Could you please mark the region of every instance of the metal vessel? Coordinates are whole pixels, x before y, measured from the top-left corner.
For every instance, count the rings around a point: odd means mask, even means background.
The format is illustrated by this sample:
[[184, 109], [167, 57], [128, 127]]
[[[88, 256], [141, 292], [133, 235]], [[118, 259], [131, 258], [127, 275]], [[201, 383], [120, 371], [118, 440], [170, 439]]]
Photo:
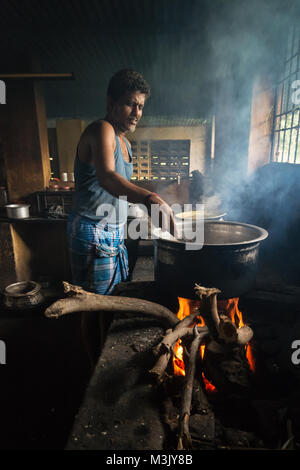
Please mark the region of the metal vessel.
[[187, 249], [184, 241], [172, 238], [166, 239], [159, 237], [154, 240], [154, 250], [155, 280], [161, 288], [180, 297], [195, 298], [194, 289], [195, 283], [208, 287], [215, 287], [221, 290], [220, 298], [230, 298], [239, 297], [251, 289], [255, 280], [258, 264], [259, 247], [261, 242], [268, 237], [268, 232], [262, 228], [252, 225], [237, 222], [218, 221], [214, 222], [204, 222], [204, 246], [197, 246], [193, 249]]
[[5, 306], [11, 309], [18, 309], [25, 310], [33, 308], [38, 306], [43, 302], [44, 298], [41, 292], [41, 288], [40, 284], [30, 280], [28, 281], [23, 281], [12, 284], [8, 286], [4, 289], [4, 302]]
[[6, 207], [7, 215], [10, 218], [20, 219], [23, 218], [28, 218], [29, 216], [29, 209], [30, 205], [28, 204], [9, 204], [4, 207]]

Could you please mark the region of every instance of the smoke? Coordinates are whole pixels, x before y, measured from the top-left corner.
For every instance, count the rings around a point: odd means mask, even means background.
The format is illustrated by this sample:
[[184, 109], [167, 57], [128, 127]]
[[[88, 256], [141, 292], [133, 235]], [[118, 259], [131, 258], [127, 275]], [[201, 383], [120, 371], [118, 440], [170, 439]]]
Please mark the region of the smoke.
[[270, 163], [256, 170], [251, 176], [248, 172], [249, 144], [251, 109], [254, 82], [259, 77], [267, 77], [274, 90], [284, 63], [284, 55], [289, 33], [299, 18], [298, 9], [295, 2], [281, 2], [274, 0], [246, 1], [215, 1], [205, 26], [205, 35], [210, 57], [208, 62], [211, 74], [211, 101], [210, 116], [216, 115], [216, 134], [215, 159], [208, 175], [211, 179], [216, 199], [220, 198], [222, 209], [227, 212], [227, 219], [261, 226], [268, 230], [270, 236], [264, 246], [272, 259], [285, 263], [284, 270], [287, 271], [286, 260], [299, 273], [298, 241], [299, 237], [299, 211], [298, 197], [300, 186], [300, 166], [296, 165]]
[[237, 218], [245, 217], [242, 206], [238, 211], [239, 203], [243, 200], [245, 188], [249, 188], [252, 183], [255, 187], [255, 200], [273, 198], [272, 194], [278, 189], [278, 179], [271, 178], [268, 183], [260, 184], [255, 184], [255, 178], [248, 176], [248, 160], [251, 108], [254, 80], [260, 76], [267, 76], [274, 89], [284, 62], [284, 53], [289, 31], [296, 22], [296, 12], [294, 3], [288, 1], [284, 3], [274, 0], [246, 1], [216, 1], [206, 24], [205, 32], [210, 51], [210, 66], [212, 74], [213, 92], [211, 111], [211, 115], [216, 114], [216, 139], [215, 158], [211, 173], [216, 191], [220, 194], [225, 209]]

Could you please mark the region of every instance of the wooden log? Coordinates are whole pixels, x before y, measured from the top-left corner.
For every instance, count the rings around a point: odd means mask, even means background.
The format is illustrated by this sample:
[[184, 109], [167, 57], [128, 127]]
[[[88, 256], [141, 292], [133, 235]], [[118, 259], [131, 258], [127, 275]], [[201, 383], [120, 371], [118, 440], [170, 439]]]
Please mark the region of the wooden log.
[[[188, 336], [194, 336], [194, 329], [187, 327], [176, 330], [172, 330], [168, 332], [163, 341], [166, 341], [159, 343], [160, 349], [160, 356], [155, 365], [149, 372], [150, 374], [155, 375], [158, 381], [161, 381], [164, 372], [168, 365], [171, 355], [172, 350], [178, 340]], [[208, 335], [208, 329], [205, 327], [196, 327], [201, 341], [203, 339]], [[157, 353], [154, 347], [155, 356]]]
[[253, 335], [252, 329], [246, 325], [240, 328], [237, 328], [230, 318], [223, 314], [219, 315], [217, 307], [217, 295], [221, 290], [214, 288], [207, 288], [195, 284], [195, 291], [201, 300], [200, 312], [203, 317], [208, 328], [211, 336], [215, 341], [224, 342], [227, 344], [235, 344], [244, 345], [252, 339]]
[[180, 420], [179, 425], [179, 435], [177, 449], [179, 450], [188, 449], [192, 449], [192, 442], [189, 430], [189, 419], [191, 408], [194, 378], [195, 374], [196, 366], [196, 361], [199, 353], [199, 349], [202, 337], [199, 333], [197, 327], [194, 327], [193, 331], [194, 333], [194, 338], [191, 346], [189, 358], [189, 364], [187, 370], [185, 388], [183, 394], [181, 406]]
[[72, 80], [74, 79], [74, 75], [71, 71], [67, 73], [1, 73], [0, 75], [0, 79], [8, 80], [11, 79], [16, 79], [21, 80], [28, 79], [37, 80], [41, 80], [60, 79], [58, 80], [65, 79]]
[[219, 331], [219, 339], [223, 340], [226, 343], [233, 343], [237, 342], [238, 338], [238, 334], [237, 332], [238, 328], [236, 326], [231, 320], [230, 318], [225, 315], [221, 314], [220, 316]]
[[163, 354], [161, 354], [153, 368], [149, 370], [149, 373], [155, 378], [157, 382], [162, 382], [163, 380], [164, 373], [169, 363], [171, 355], [171, 351], [168, 351]]
[[[184, 336], [189, 335], [192, 331], [189, 332], [190, 326], [194, 323], [199, 314], [198, 310], [178, 322], [174, 329], [166, 332], [167, 333], [163, 339], [158, 345], [153, 348], [153, 354], [157, 355], [164, 352], [169, 350], [176, 342], [176, 341]], [[207, 327], [200, 327], [202, 332], [208, 331]]]
[[221, 291], [216, 288], [208, 288], [195, 284], [195, 291], [201, 302], [199, 310], [201, 314], [204, 319], [212, 338], [217, 339], [219, 335], [219, 327], [220, 319], [218, 314], [217, 303], [217, 296]]
[[240, 345], [244, 345], [250, 341], [253, 336], [253, 332], [251, 328], [247, 325], [245, 325], [239, 328], [232, 322], [230, 318], [225, 315], [221, 314], [220, 316], [219, 333], [219, 339], [223, 341], [227, 344], [232, 344], [236, 343]]
[[213, 384], [220, 393], [236, 393], [243, 394], [248, 390], [250, 382], [250, 371], [245, 352], [245, 348], [238, 344], [222, 344], [212, 341], [206, 346], [203, 364], [203, 369], [205, 377]]
[[200, 315], [198, 310], [183, 318], [175, 327], [175, 329], [178, 329], [190, 326], [195, 322], [197, 317]]
[[64, 282], [64, 290], [68, 297], [59, 300], [55, 302], [46, 309], [44, 313], [47, 318], [58, 318], [64, 315], [77, 312], [101, 312], [106, 313], [121, 312], [129, 314], [138, 313], [142, 315], [149, 315], [154, 317], [159, 320], [168, 327], [174, 327], [180, 321], [173, 312], [163, 306], [153, 302], [135, 298], [112, 296], [96, 294], [88, 292], [77, 286]]
[[[193, 333], [193, 329], [189, 327], [183, 327], [185, 328], [180, 328], [176, 329], [176, 328], [166, 335], [160, 343], [154, 349], [154, 354], [156, 355], [169, 351], [179, 339], [180, 339], [187, 336], [191, 336]], [[198, 327], [198, 331], [204, 334], [208, 334], [208, 328], [206, 327]]]
[[[160, 382], [162, 381], [163, 374], [167, 367], [170, 359], [171, 353], [170, 349], [169, 351], [165, 351], [165, 353], [160, 355], [160, 356], [153, 368], [149, 370], [149, 373], [156, 378], [157, 381]], [[166, 332], [166, 336], [167, 335], [172, 332], [172, 329], [168, 329]]]
[[197, 371], [197, 372], [194, 379], [193, 396], [192, 398], [193, 408], [194, 411], [199, 414], [207, 414], [210, 408], [208, 400], [206, 395], [204, 391], [205, 387], [203, 383], [202, 377], [201, 375], [202, 369], [201, 371]]
[[248, 325], [244, 325], [243, 327], [238, 328], [237, 333], [237, 343], [240, 345], [245, 345], [249, 342], [250, 342], [253, 337], [253, 331]]

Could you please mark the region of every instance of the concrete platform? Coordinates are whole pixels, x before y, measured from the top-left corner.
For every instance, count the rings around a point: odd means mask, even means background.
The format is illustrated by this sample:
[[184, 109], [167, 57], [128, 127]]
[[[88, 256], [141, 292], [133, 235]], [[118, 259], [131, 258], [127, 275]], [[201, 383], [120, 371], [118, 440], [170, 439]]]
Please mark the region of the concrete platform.
[[[18, 312], [8, 311], [3, 305], [1, 297], [0, 312], [0, 338], [6, 345], [6, 364], [0, 364], [0, 449], [64, 449], [72, 428], [74, 418], [82, 402], [86, 388], [90, 379], [90, 370], [87, 356], [82, 345], [80, 327], [80, 316], [76, 314], [60, 318], [59, 320], [48, 319], [43, 316], [43, 308], [30, 312]], [[133, 275], [134, 280], [153, 280], [153, 259], [149, 257], [139, 257]], [[10, 284], [4, 279], [4, 285]]]

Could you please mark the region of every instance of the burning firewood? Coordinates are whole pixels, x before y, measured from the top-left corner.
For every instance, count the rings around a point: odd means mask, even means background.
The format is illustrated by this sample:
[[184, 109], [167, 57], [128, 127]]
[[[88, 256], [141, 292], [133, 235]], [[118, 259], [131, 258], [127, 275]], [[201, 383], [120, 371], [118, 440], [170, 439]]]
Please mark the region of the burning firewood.
[[233, 343], [237, 342], [238, 338], [237, 327], [226, 315], [222, 314], [220, 316], [220, 321], [218, 330], [218, 335], [220, 339], [224, 340], [225, 343]]
[[210, 334], [215, 341], [227, 344], [233, 343], [241, 345], [244, 345], [252, 339], [253, 333], [250, 327], [246, 325], [244, 325], [238, 328], [228, 316], [223, 314], [218, 315], [217, 296], [221, 291], [215, 288], [206, 288], [197, 284], [195, 286], [195, 292], [201, 301], [200, 312], [204, 318]]
[[[239, 326], [236, 325], [234, 314], [230, 316], [223, 313], [219, 314], [218, 310], [217, 295], [220, 291], [196, 285], [195, 290], [201, 301], [201, 313], [205, 320], [209, 330], [210, 336], [205, 352], [203, 366], [205, 371], [205, 375], [218, 389], [223, 390], [246, 389], [248, 385], [248, 374], [249, 364], [244, 360], [246, 356], [246, 346], [253, 337], [253, 331], [248, 325], [244, 325], [242, 319], [238, 317]], [[232, 299], [226, 303], [229, 305], [237, 307], [237, 303], [238, 299]], [[238, 315], [241, 312], [237, 311]]]
[[[234, 316], [230, 317], [221, 313], [219, 316], [217, 296], [221, 290], [214, 288], [206, 288], [196, 284], [195, 291], [200, 300], [198, 313], [204, 318], [207, 330], [206, 336], [207, 338], [206, 345], [202, 347], [202, 356], [201, 367], [203, 380], [215, 389], [214, 384], [221, 390], [232, 390], [236, 387], [243, 388], [247, 385], [247, 378], [248, 368], [243, 366], [245, 355], [245, 345], [252, 339], [253, 333], [250, 327], [244, 324], [239, 317], [239, 327], [235, 323]], [[194, 365], [194, 360], [199, 356], [199, 352], [201, 340], [196, 351], [191, 347], [187, 368], [186, 386], [180, 414], [179, 430], [178, 449], [190, 449], [192, 445], [189, 429], [189, 418], [191, 410], [190, 393], [190, 385], [194, 379], [199, 380], [201, 377], [191, 378], [191, 374], [195, 374]], [[165, 339], [161, 343], [160, 348], [163, 345], [169, 346], [169, 338], [175, 338], [175, 333], [181, 326], [182, 320]], [[199, 326], [195, 330], [199, 335]], [[207, 381], [208, 377], [212, 384]], [[193, 345], [198, 344], [193, 342]]]
[[[158, 382], [161, 382], [163, 379], [163, 375], [167, 367], [174, 347], [178, 340], [188, 336], [192, 336], [194, 334], [192, 328], [188, 327], [183, 327], [176, 330], [172, 330], [168, 332], [160, 344], [153, 349], [154, 355], [158, 354], [157, 349], [160, 351], [160, 355], [155, 365], [149, 372], [151, 374], [155, 376]], [[201, 340], [202, 340], [206, 337], [208, 333], [208, 329], [205, 327], [196, 327], [198, 333]], [[161, 346], [163, 345], [165, 349]]]
[[[154, 354], [157, 355], [162, 352], [169, 351], [173, 347], [177, 340], [191, 333], [191, 329], [189, 328], [193, 323], [199, 315], [199, 311], [196, 311], [179, 322], [177, 324], [174, 329], [169, 331], [163, 339], [153, 350]], [[200, 329], [203, 332], [208, 332], [207, 326]]]
[[149, 372], [156, 380], [159, 383], [163, 381], [163, 375], [168, 366], [171, 356], [171, 351], [166, 351], [165, 353], [160, 355], [156, 363], [153, 368], [149, 370]]
[[193, 388], [194, 379], [196, 366], [196, 362], [199, 352], [200, 344], [203, 337], [195, 326], [193, 330], [194, 338], [190, 350], [189, 359], [189, 363], [186, 377], [186, 381], [181, 405], [181, 410], [179, 426], [179, 435], [177, 449], [179, 450], [188, 449], [192, 449], [192, 442], [189, 430], [189, 420], [191, 408]]
[[[171, 360], [175, 355], [174, 351], [180, 339], [188, 355], [176, 364], [178, 375], [185, 376], [180, 411], [180, 417], [178, 427], [178, 449], [189, 449], [193, 446], [189, 428], [189, 420], [191, 412], [194, 379], [202, 381], [202, 373], [205, 384], [209, 379], [218, 390], [230, 390], [237, 385], [244, 387], [244, 378], [246, 383], [247, 377], [240, 370], [242, 362], [238, 358], [245, 355], [245, 345], [251, 340], [253, 333], [250, 327], [240, 322], [235, 323], [234, 316], [219, 314], [217, 297], [221, 290], [214, 288], [206, 288], [196, 284], [195, 291], [199, 299], [189, 303], [190, 309], [186, 314], [186, 318], [180, 319], [169, 309], [157, 303], [132, 297], [115, 296], [106, 296], [88, 292], [80, 287], [64, 282], [64, 290], [66, 297], [55, 302], [45, 310], [45, 316], [49, 318], [58, 318], [63, 315], [80, 312], [85, 318], [93, 312], [103, 315], [116, 312], [118, 313], [148, 315], [157, 319], [167, 328], [165, 334], [158, 344], [152, 349], [156, 362], [149, 372], [155, 379], [157, 383], [168, 383], [171, 378], [166, 372]], [[195, 377], [197, 359], [201, 365], [200, 377]], [[205, 344], [200, 344], [205, 338]]]
[[253, 331], [249, 326], [245, 325], [239, 328], [232, 322], [230, 318], [225, 315], [221, 314], [220, 316], [219, 331], [219, 336], [218, 334], [219, 340], [223, 340], [225, 344], [235, 343], [241, 345], [245, 345], [252, 339], [253, 335]]
[[217, 296], [221, 291], [216, 288], [206, 288], [197, 284], [195, 286], [195, 292], [201, 301], [200, 311], [205, 321], [211, 335], [214, 339], [218, 338], [219, 334], [219, 327], [220, 319], [218, 314], [217, 303]]
[[[186, 373], [185, 384], [180, 412], [178, 449], [191, 449], [192, 443], [189, 428], [189, 418], [191, 411], [192, 390], [195, 377], [195, 365], [197, 358], [201, 355], [200, 346], [203, 339], [207, 338], [205, 358], [201, 368], [214, 378], [216, 383], [228, 388], [228, 383], [235, 384], [237, 357], [243, 355], [244, 347], [251, 339], [253, 334], [251, 328], [243, 324], [238, 327], [230, 317], [223, 314], [219, 315], [217, 299], [220, 290], [215, 288], [206, 288], [196, 284], [195, 290], [199, 299], [198, 303], [191, 304], [191, 308], [198, 309], [185, 317], [171, 329], [167, 330], [165, 335], [158, 345], [154, 347], [153, 352], [158, 359], [155, 365], [149, 372], [156, 377], [158, 383], [163, 382], [168, 376], [165, 372], [169, 364], [172, 353], [176, 356], [174, 351], [179, 341], [195, 336], [186, 359], [187, 365], [184, 369]], [[238, 361], [237, 385], [243, 384], [245, 377], [239, 370], [240, 366]], [[196, 325], [192, 330], [191, 325], [198, 322], [202, 326]], [[188, 350], [186, 342], [181, 345]], [[201, 317], [205, 319], [205, 327], [203, 323]], [[208, 383], [207, 378], [203, 376], [204, 380]]]
[[[153, 352], [155, 356], [161, 355], [154, 367], [150, 370], [150, 374], [154, 375], [158, 381], [163, 381], [163, 375], [168, 365], [171, 355], [173, 349], [178, 340], [188, 336], [191, 336], [193, 333], [191, 326], [199, 315], [199, 311], [195, 311], [195, 312], [189, 315], [182, 320], [177, 324], [173, 330], [171, 329], [167, 330], [166, 334], [162, 340], [158, 345], [153, 348]], [[198, 331], [202, 339], [206, 336], [208, 332], [208, 327], [198, 327]]]

